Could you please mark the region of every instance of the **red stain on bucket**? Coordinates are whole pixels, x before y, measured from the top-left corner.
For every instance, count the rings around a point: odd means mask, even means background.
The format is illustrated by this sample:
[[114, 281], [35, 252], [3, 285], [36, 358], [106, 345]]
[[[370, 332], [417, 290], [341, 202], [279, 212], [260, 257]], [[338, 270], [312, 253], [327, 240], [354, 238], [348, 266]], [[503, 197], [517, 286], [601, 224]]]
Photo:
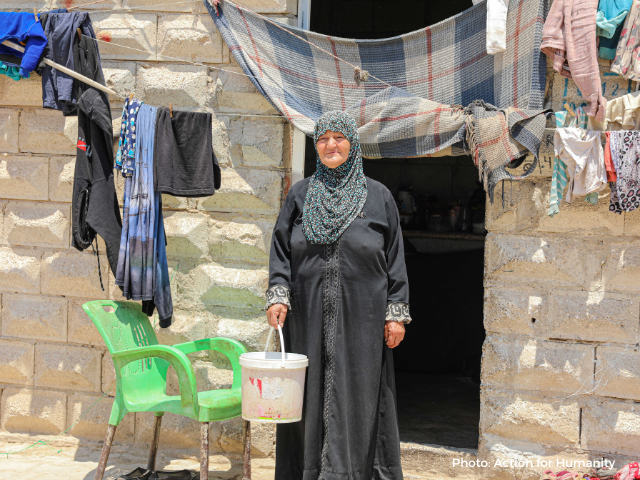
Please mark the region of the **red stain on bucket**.
[[110, 33], [107, 31], [103, 31], [105, 32], [100, 32], [97, 34], [97, 38], [100, 40], [107, 42], [111, 42], [112, 38]]
[[257, 387], [261, 397], [262, 395], [262, 380], [260, 379], [255, 379], [251, 377], [250, 378], [251, 384]]

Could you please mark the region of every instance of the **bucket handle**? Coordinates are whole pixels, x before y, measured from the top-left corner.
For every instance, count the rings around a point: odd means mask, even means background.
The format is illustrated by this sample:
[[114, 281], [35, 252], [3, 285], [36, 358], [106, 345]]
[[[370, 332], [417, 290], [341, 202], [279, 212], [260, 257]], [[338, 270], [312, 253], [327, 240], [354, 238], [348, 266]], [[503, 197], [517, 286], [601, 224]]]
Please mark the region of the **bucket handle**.
[[[281, 326], [278, 323], [278, 331], [280, 339], [281, 350], [282, 354], [281, 363], [281, 368], [285, 368], [285, 355], [286, 355], [285, 351], [283, 335]], [[269, 333], [266, 343], [264, 353], [268, 352], [268, 349], [271, 341], [272, 335], [275, 329], [271, 327]]]

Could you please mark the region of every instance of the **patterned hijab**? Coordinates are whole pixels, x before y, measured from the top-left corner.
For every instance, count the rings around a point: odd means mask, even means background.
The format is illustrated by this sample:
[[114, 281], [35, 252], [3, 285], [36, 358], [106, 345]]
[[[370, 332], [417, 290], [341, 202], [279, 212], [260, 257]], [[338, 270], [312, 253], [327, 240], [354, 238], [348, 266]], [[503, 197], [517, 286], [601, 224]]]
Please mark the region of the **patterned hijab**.
[[362, 166], [362, 159], [356, 122], [352, 117], [342, 111], [331, 111], [322, 115], [315, 124], [314, 145], [317, 145], [318, 139], [328, 131], [341, 132], [350, 143], [350, 150], [346, 162], [334, 169], [325, 166], [317, 153], [316, 171], [311, 178], [303, 209], [303, 231], [306, 238], [311, 244], [331, 244], [337, 240], [361, 211], [367, 198], [367, 186]]

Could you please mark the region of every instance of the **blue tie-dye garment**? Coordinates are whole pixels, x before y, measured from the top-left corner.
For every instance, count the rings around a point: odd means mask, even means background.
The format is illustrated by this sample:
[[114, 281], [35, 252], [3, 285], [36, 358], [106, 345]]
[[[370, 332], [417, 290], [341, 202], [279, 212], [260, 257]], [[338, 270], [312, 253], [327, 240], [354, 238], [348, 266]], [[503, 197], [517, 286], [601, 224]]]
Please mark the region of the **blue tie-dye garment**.
[[137, 116], [142, 102], [134, 98], [130, 101], [126, 98], [122, 114], [119, 144], [116, 157], [116, 168], [121, 170], [123, 176], [130, 177], [133, 173], [135, 160], [136, 142]]
[[157, 108], [141, 104], [137, 117], [137, 135], [132, 176], [126, 178], [125, 185], [123, 215], [123, 225], [115, 284], [122, 287], [124, 298], [143, 301], [145, 313], [152, 315], [154, 303], [158, 311], [161, 327], [170, 326], [173, 310], [169, 279], [164, 228], [161, 206], [161, 193], [153, 191], [153, 158], [156, 116]]

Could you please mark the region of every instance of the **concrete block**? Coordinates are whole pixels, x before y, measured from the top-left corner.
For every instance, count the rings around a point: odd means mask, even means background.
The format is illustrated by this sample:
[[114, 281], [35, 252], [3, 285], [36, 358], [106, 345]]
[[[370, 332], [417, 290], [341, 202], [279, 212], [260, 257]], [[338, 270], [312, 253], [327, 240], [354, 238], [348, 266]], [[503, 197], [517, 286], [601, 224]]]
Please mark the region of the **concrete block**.
[[235, 212], [253, 214], [277, 214], [279, 210], [282, 191], [282, 175], [278, 172], [273, 171], [238, 168], [234, 169], [228, 168], [222, 168], [222, 180], [221, 189], [214, 195], [198, 201], [198, 208], [210, 211], [225, 212]]
[[572, 393], [581, 388], [590, 389], [593, 383], [594, 348], [588, 345], [564, 343], [533, 339], [527, 340], [512, 339], [507, 337], [488, 335], [483, 346], [482, 371], [482, 381], [484, 385], [498, 385], [535, 391], [567, 392]]
[[484, 323], [486, 331], [491, 332], [536, 336], [540, 335], [541, 325], [548, 314], [548, 306], [549, 300], [547, 295], [530, 289], [520, 290], [489, 288], [485, 290]]
[[49, 199], [53, 201], [65, 202], [70, 203], [72, 199], [74, 174], [75, 170], [75, 157], [51, 157], [49, 161]]
[[19, 146], [21, 152], [61, 154], [72, 155], [76, 154], [77, 134], [77, 117], [63, 117], [59, 111], [45, 109], [26, 109], [21, 112], [20, 119]]
[[550, 299], [552, 314], [542, 320], [542, 325], [548, 337], [589, 341], [632, 343], [637, 341], [639, 333], [640, 304], [637, 297], [612, 294], [599, 291], [591, 292], [576, 292], [556, 290]]
[[610, 214], [609, 209], [610, 191], [608, 187], [599, 195], [599, 202], [595, 205], [585, 201], [583, 197], [575, 197], [571, 204], [562, 200], [559, 207], [561, 211], [553, 217], [548, 216], [551, 178], [532, 177], [506, 186], [504, 194], [505, 200], [504, 209], [500, 196], [496, 196], [494, 203], [488, 202], [486, 220], [488, 231], [551, 232], [585, 235], [622, 235], [624, 230], [624, 216]]
[[159, 61], [175, 62], [177, 58], [202, 63], [223, 63], [222, 55], [223, 41], [209, 14], [201, 15], [192, 15], [184, 14], [180, 15], [170, 14], [158, 15], [158, 22], [157, 57]]
[[[132, 62], [125, 62], [103, 61], [102, 65], [106, 86], [117, 92], [119, 94], [126, 97], [131, 93], [135, 92], [136, 74], [136, 63]], [[119, 105], [124, 103], [123, 99], [116, 96], [110, 96], [110, 101]], [[114, 108], [112, 116], [117, 117], [120, 112]], [[102, 43], [100, 46], [102, 54]]]
[[42, 78], [35, 73], [31, 73], [30, 78], [15, 81], [4, 75], [0, 76], [0, 105], [15, 106], [21, 106], [42, 107], [43, 103], [42, 98]]
[[297, 14], [297, 0], [239, 0], [237, 3], [253, 11], [260, 13], [280, 13]]
[[66, 298], [4, 293], [2, 301], [2, 335], [5, 336], [65, 342], [67, 338], [67, 302]]
[[[101, 290], [98, 274], [98, 264], [96, 256], [87, 252], [48, 252], [44, 254], [42, 268], [42, 292], [46, 294], [96, 298], [102, 298], [108, 294]], [[100, 263], [103, 281], [106, 282], [108, 278], [108, 262], [106, 256], [101, 254]]]
[[44, 157], [0, 156], [0, 198], [17, 199], [44, 200], [48, 200], [48, 187], [47, 183], [48, 173], [48, 159]]
[[242, 144], [243, 165], [247, 166], [270, 167], [278, 167], [282, 166], [283, 160], [283, 144], [282, 139], [284, 135], [284, 125], [281, 120], [271, 119], [248, 119], [244, 121]]
[[127, 10], [146, 9], [146, 11], [163, 12], [178, 12], [201, 13], [206, 13], [207, 11], [202, 2], [174, 3], [165, 2], [159, 3], [155, 0], [122, 0], [122, 8]]
[[19, 105], [23, 107], [42, 107], [42, 78], [34, 73], [28, 78], [24, 78], [17, 82], [4, 75], [0, 76], [0, 105]]
[[7, 242], [13, 245], [38, 246], [61, 248], [68, 248], [70, 237], [70, 205], [50, 203], [9, 202], [5, 208], [3, 235]]
[[102, 60], [156, 60], [157, 16], [153, 13], [130, 13], [126, 14], [107, 12], [105, 13], [96, 13], [91, 15], [97, 39], [101, 41], [99, 45]]
[[[599, 198], [596, 205], [586, 202], [583, 197], [575, 197], [570, 204], [562, 200], [559, 207], [560, 212], [553, 217], [547, 215], [549, 203], [550, 179], [539, 183], [532, 200], [544, 198], [538, 221], [535, 230], [546, 232], [552, 232], [576, 234], [607, 235], [621, 236], [624, 232], [625, 224], [625, 216], [613, 214], [609, 211], [610, 197], [611, 193], [609, 187], [599, 193]], [[519, 207], [526, 208], [527, 202], [525, 198]]]
[[68, 342], [94, 346], [105, 347], [105, 343], [97, 329], [85, 312], [81, 306], [90, 299], [69, 299], [68, 312]]
[[168, 106], [170, 102], [175, 107], [193, 107], [204, 106], [211, 102], [212, 94], [209, 90], [209, 78], [207, 74], [207, 68], [189, 65], [181, 65], [173, 64], [160, 67], [142, 65], [138, 65], [136, 90], [138, 98], [151, 105], [163, 105]]
[[1, 428], [10, 432], [24, 432], [34, 434], [43, 434], [56, 435], [65, 429], [66, 421], [66, 411], [67, 395], [63, 392], [8, 388], [3, 391], [1, 401]]
[[35, 380], [35, 385], [40, 387], [59, 388], [66, 388], [81, 391], [100, 391], [101, 367], [102, 355], [99, 350], [88, 348], [48, 344], [38, 344], [36, 348], [35, 361], [36, 365]]
[[596, 356], [597, 360], [595, 377], [596, 385], [595, 395], [635, 400], [640, 400], [640, 361], [640, 350], [636, 347], [598, 346], [596, 349]]
[[268, 265], [271, 236], [274, 224], [270, 222], [252, 218], [234, 217], [229, 221], [214, 221], [211, 230], [209, 240], [211, 254], [215, 257], [220, 256], [224, 258], [240, 262], [247, 262]]
[[[231, 388], [233, 380], [233, 373], [231, 369], [219, 368], [215, 366], [209, 361], [197, 360], [192, 363], [196, 376], [198, 392], [218, 389]], [[178, 379], [174, 369], [169, 367], [167, 378], [167, 395], [179, 395], [179, 388]]]
[[249, 79], [239, 67], [225, 67], [224, 71], [212, 69], [211, 74], [212, 82], [216, 87], [216, 111], [222, 113], [226, 112], [233, 113], [265, 114], [273, 115], [279, 113], [269, 102], [263, 95], [259, 93]]
[[[104, 440], [113, 403], [113, 399], [109, 398], [102, 399], [98, 395], [73, 394], [68, 397], [67, 412], [67, 428], [76, 424], [69, 432], [72, 436], [86, 438], [98, 441]], [[134, 415], [126, 415], [117, 428], [115, 436], [116, 441], [124, 442], [131, 442], [134, 438]], [[81, 419], [79, 418], [85, 413], [87, 414]]]
[[109, 396], [114, 397], [116, 390], [116, 377], [115, 370], [112, 357], [108, 351], [103, 355], [102, 364], [102, 382], [101, 389], [103, 393], [107, 393]]
[[637, 404], [632, 404], [615, 401], [605, 401], [598, 405], [591, 405], [583, 409], [581, 446], [586, 449], [592, 451], [636, 456], [640, 448], [640, 411]]
[[179, 280], [178, 288], [182, 295], [176, 303], [189, 302], [207, 307], [223, 307], [247, 309], [262, 309], [264, 305], [264, 295], [268, 282], [268, 272], [266, 268], [255, 269], [245, 268], [232, 268], [214, 264], [203, 264], [192, 270], [186, 277]]
[[579, 440], [580, 418], [580, 409], [577, 403], [573, 400], [552, 402], [550, 398], [531, 395], [502, 393], [484, 389], [481, 394], [481, 415], [480, 428], [481, 434], [486, 433], [499, 436], [503, 438], [529, 442], [540, 445], [564, 447], [571, 446], [576, 446]]
[[40, 264], [41, 253], [35, 249], [7, 248], [0, 247], [0, 290], [27, 293], [40, 293], [40, 273], [41, 269]]
[[4, 339], [0, 340], [0, 383], [31, 385], [33, 384], [34, 366], [34, 346], [27, 342]]
[[0, 108], [0, 152], [17, 153], [19, 150], [18, 146], [19, 120], [19, 111], [5, 108]]
[[602, 268], [602, 282], [608, 291], [615, 291], [635, 293], [640, 292], [640, 247], [634, 242], [614, 242], [609, 245], [608, 255]]
[[[252, 448], [252, 455], [259, 457], [273, 454], [275, 447], [275, 429], [273, 425], [267, 424], [261, 424], [257, 422], [252, 422], [251, 426]], [[222, 433], [220, 439], [220, 444], [224, 452], [231, 453], [242, 453], [243, 449], [243, 426], [241, 416], [236, 418], [219, 422], [222, 429]]]
[[199, 258], [205, 256], [208, 252], [209, 216], [203, 213], [171, 212], [167, 212], [164, 216], [164, 222], [167, 239], [167, 255], [172, 257], [175, 256], [185, 256]]
[[156, 325], [155, 330], [159, 343], [170, 345], [207, 338], [211, 338], [215, 337], [217, 320], [211, 313], [204, 311], [194, 311], [174, 310], [174, 317], [171, 326], [163, 329]]
[[600, 243], [586, 236], [563, 237], [551, 235], [542, 235], [532, 236], [491, 233], [487, 237], [485, 249], [485, 279], [489, 282], [498, 281], [504, 284], [529, 284], [535, 288], [542, 282], [549, 286], [572, 286], [593, 289], [593, 283], [599, 278], [601, 266], [606, 256], [606, 251]]
[[224, 319], [219, 319], [217, 326], [217, 336], [228, 338], [239, 341], [248, 348], [258, 351], [263, 351], [270, 329], [265, 317], [255, 321]]
[[[183, 416], [167, 413], [163, 416], [162, 423], [162, 432], [160, 436], [160, 448], [195, 448], [200, 446], [200, 422]], [[155, 420], [155, 415], [150, 412], [136, 413], [136, 423], [135, 442], [141, 444], [148, 444], [151, 442]], [[220, 451], [218, 444], [220, 436], [220, 422], [212, 422], [210, 430], [210, 452]]]

